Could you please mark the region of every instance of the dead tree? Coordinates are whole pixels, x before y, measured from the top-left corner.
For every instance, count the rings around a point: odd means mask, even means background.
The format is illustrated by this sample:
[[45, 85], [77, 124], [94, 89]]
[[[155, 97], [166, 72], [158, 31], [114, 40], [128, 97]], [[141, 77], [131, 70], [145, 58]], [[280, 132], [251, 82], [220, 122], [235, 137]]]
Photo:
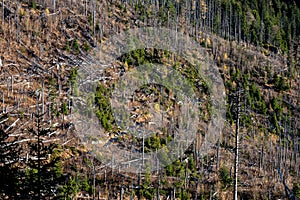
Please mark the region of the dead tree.
[[287, 186], [285, 181], [282, 176], [282, 174], [279, 167], [278, 169], [277, 167], [278, 174], [279, 172], [280, 181], [283, 183], [286, 195], [289, 200], [298, 200], [298, 198], [293, 194], [292, 190], [290, 190], [288, 186]]
[[238, 171], [239, 153], [239, 133], [240, 115], [240, 110], [241, 104], [240, 106], [241, 98], [241, 94], [243, 91], [239, 89], [238, 90], [234, 95], [236, 95], [236, 123], [235, 140], [235, 152], [234, 177], [234, 186], [233, 195], [233, 199], [236, 200], [238, 199]]

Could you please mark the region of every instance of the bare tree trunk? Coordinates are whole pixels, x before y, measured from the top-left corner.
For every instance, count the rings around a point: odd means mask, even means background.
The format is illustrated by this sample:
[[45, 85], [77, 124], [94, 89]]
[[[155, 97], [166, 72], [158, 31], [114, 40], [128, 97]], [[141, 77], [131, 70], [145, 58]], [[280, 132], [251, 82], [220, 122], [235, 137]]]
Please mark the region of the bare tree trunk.
[[2, 113], [5, 113], [4, 98], [4, 92], [2, 92]]
[[142, 199], [141, 198], [140, 190], [141, 188], [141, 170], [139, 171], [138, 180], [138, 192], [137, 197], [138, 195], [138, 200]]
[[4, 21], [5, 17], [4, 14], [4, 9], [5, 3], [4, 5], [4, 0], [2, 0], [2, 25], [4, 25]]
[[38, 199], [41, 199], [41, 187], [40, 189], [41, 183], [41, 161], [40, 156], [41, 158], [40, 153], [40, 142], [41, 144], [40, 138], [41, 140], [40, 135], [40, 123], [39, 108], [39, 104], [38, 99], [37, 97], [37, 102], [36, 102], [37, 104], [36, 109], [37, 109], [36, 111], [37, 115], [36, 113], [37, 119], [37, 137], [38, 141], [36, 142], [38, 142], [37, 146], [38, 160], [38, 188], [39, 186], [38, 191]]
[[234, 193], [233, 198], [234, 200], [238, 200], [238, 193], [237, 195], [238, 189], [238, 185], [237, 187], [238, 181], [238, 168], [239, 150], [239, 146], [238, 148], [239, 142], [239, 127], [240, 103], [240, 91], [238, 91], [237, 108], [236, 126], [235, 144], [235, 158], [234, 175]]
[[43, 115], [45, 111], [45, 107], [44, 94], [44, 79], [42, 82], [42, 113]]
[[123, 195], [124, 191], [123, 187], [124, 183], [124, 176], [122, 176], [122, 183], [120, 189], [120, 200], [123, 200]]
[[217, 157], [216, 166], [216, 170], [220, 169], [219, 168], [219, 165], [220, 161], [219, 163], [220, 155], [220, 138], [221, 140], [220, 135], [217, 143]]
[[157, 189], [157, 200], [160, 200], [160, 175], [159, 177]]
[[93, 199], [95, 199], [96, 195], [95, 191], [96, 193], [96, 183], [95, 185], [96, 181], [95, 183], [96, 175], [96, 170], [94, 160], [95, 159], [94, 157], [92, 161], [93, 167]]

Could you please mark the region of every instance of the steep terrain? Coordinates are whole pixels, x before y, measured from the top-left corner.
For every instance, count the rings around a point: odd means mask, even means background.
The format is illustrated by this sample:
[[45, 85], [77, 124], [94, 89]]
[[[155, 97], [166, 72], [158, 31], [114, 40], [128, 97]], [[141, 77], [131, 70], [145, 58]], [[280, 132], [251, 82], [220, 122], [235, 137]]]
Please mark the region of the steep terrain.
[[[215, 4], [211, 1], [147, 1], [147, 7], [138, 1], [80, 1], [1, 1], [0, 54], [1, 124], [0, 149], [0, 181], [1, 199], [62, 199], [66, 198], [87, 199], [100, 198], [107, 199], [128, 198], [150, 199], [231, 199], [233, 188], [236, 117], [236, 92], [243, 91], [241, 103], [240, 122], [240, 151], [238, 181], [238, 194], [241, 199], [279, 199], [287, 198], [287, 187], [291, 190], [288, 195], [300, 196], [299, 130], [300, 94], [300, 42], [297, 13], [300, 9], [294, 2], [288, 7], [275, 1], [268, 1], [268, 13], [272, 29], [268, 29], [269, 25], [262, 18], [260, 24], [254, 22], [263, 15], [250, 9], [252, 5], [247, 1], [219, 1]], [[94, 52], [112, 35], [133, 28], [148, 26], [168, 27], [189, 35], [203, 46], [217, 65], [224, 81], [227, 97], [227, 120], [219, 142], [211, 145], [214, 150], [205, 155], [198, 153], [201, 137], [197, 138], [181, 158], [163, 170], [153, 172], [147, 171], [141, 174], [121, 173], [117, 169], [104, 165], [89, 152], [77, 135], [71, 118], [72, 112], [72, 96], [78, 80], [78, 70], [86, 68], [95, 62]], [[152, 49], [143, 49], [119, 58], [113, 67], [108, 69], [105, 75], [111, 77], [122, 70], [126, 72], [142, 63], [154, 60], [182, 71], [199, 90], [205, 89], [191, 73], [192, 66], [184, 60], [171, 53]], [[108, 102], [113, 81], [100, 81], [96, 95], [97, 114], [104, 129], [107, 139], [124, 146], [136, 145], [136, 150], [141, 152], [142, 140], [136, 140], [131, 136], [124, 136], [115, 124]], [[149, 123], [148, 108], [153, 105], [160, 116], [160, 108], [171, 111], [165, 115], [166, 119], [176, 118], [176, 112], [179, 108], [168, 91], [163, 94], [157, 91], [159, 87], [153, 86], [150, 91], [142, 88], [136, 95], [136, 100], [131, 103], [136, 107], [131, 114], [137, 123]], [[171, 139], [168, 134], [171, 129], [163, 128], [155, 135], [145, 141], [146, 152], [162, 147]], [[278, 27], [273, 12], [278, 9], [284, 13], [293, 10], [290, 16], [282, 17], [282, 27]], [[202, 104], [204, 121], [210, 119], [208, 100]], [[282, 32], [290, 18], [289, 34]], [[242, 13], [231, 18], [231, 13], [240, 9]], [[207, 100], [206, 94], [202, 92], [202, 98]], [[239, 15], [247, 19], [238, 20]], [[249, 33], [246, 24], [248, 19]], [[168, 97], [167, 101], [160, 100]]]

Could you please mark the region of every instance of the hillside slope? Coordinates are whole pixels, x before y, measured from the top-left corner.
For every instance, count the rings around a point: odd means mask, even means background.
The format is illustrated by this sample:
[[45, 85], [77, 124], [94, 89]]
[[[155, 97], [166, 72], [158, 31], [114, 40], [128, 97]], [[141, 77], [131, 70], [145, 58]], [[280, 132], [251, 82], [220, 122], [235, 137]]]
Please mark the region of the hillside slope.
[[[232, 199], [236, 118], [236, 100], [233, 94], [240, 90], [244, 91], [241, 103], [240, 124], [240, 148], [238, 192], [241, 199], [273, 199], [286, 198], [286, 186], [299, 198], [300, 190], [299, 134], [300, 128], [299, 116], [300, 108], [300, 39], [295, 14], [291, 15], [290, 41], [283, 39], [284, 35], [273, 22], [280, 34], [255, 40], [253, 36], [258, 34], [259, 27], [252, 28], [256, 33], [247, 34], [244, 27], [239, 31], [238, 20], [230, 22], [232, 28], [225, 29], [228, 20], [213, 23], [211, 13], [215, 12], [225, 18], [237, 1], [229, 1], [228, 10], [223, 8], [223, 2], [220, 10], [210, 1], [152, 1], [147, 7], [136, 1], [12, 1], [1, 3], [0, 52], [0, 61], [1, 115], [0, 180], [6, 180], [0, 183], [1, 199], [49, 199], [71, 198], [84, 199], [96, 197], [107, 199], [128, 198], [163, 199]], [[72, 88], [78, 79], [78, 70], [95, 63], [94, 53], [112, 35], [129, 29], [149, 26], [161, 26], [177, 30], [189, 35], [203, 46], [217, 65], [224, 81], [227, 97], [227, 120], [220, 140], [207, 155], [201, 155], [197, 150], [198, 139], [186, 151], [184, 155], [164, 170], [139, 174], [120, 174], [118, 170], [102, 164], [100, 160], [94, 159], [77, 135], [71, 120], [72, 110]], [[182, 64], [183, 72], [188, 74], [189, 64], [172, 54], [151, 49], [132, 53], [131, 63], [121, 57], [115, 64], [115, 70], [135, 68], [141, 62], [147, 61], [147, 55], [151, 55], [160, 62], [173, 67], [179, 60]], [[105, 104], [110, 94], [106, 89], [99, 89], [97, 106], [106, 105], [107, 110], [100, 110], [100, 120], [107, 119], [112, 123], [105, 122], [107, 139], [118, 138], [118, 142], [125, 141], [125, 145], [133, 144], [137, 145], [137, 150], [141, 152], [141, 142], [121, 135], [110, 116], [109, 106]], [[166, 144], [164, 137], [158, 135], [146, 141], [145, 145], [149, 151]], [[249, 19], [255, 17], [246, 1], [245, 6], [238, 4]], [[139, 104], [145, 91], [141, 90], [136, 105], [146, 109]], [[175, 111], [176, 105], [167, 101], [159, 106], [163, 107], [172, 104]], [[113, 83], [100, 83], [105, 88], [109, 88]], [[299, 12], [299, 8], [293, 3], [295, 12]], [[165, 98], [160, 93], [153, 93], [160, 98]], [[270, 10], [270, 19], [276, 19]], [[284, 184], [280, 179], [280, 172], [283, 176]], [[276, 9], [276, 3], [269, 10]], [[283, 6], [279, 10], [289, 10]], [[149, 102], [156, 100], [148, 98]], [[199, 14], [195, 11], [199, 7]]]

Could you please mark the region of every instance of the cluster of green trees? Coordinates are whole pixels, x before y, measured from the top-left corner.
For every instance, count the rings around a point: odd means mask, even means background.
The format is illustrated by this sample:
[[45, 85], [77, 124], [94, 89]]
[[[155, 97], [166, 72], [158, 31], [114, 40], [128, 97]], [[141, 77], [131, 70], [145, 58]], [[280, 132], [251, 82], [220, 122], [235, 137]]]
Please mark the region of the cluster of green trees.
[[[134, 4], [140, 20], [145, 21], [152, 18], [158, 19], [160, 23], [166, 25], [173, 21], [179, 22], [180, 18], [184, 18], [186, 23], [196, 28], [193, 30], [199, 30], [200, 27], [213, 32], [218, 35], [231, 40], [245, 41], [251, 43], [262, 46], [269, 46], [265, 48], [277, 52], [277, 47], [286, 52], [290, 47], [290, 42], [296, 39], [300, 34], [300, 10], [297, 1], [263, 0], [264, 1], [256, 0], [219, 0], [215, 1], [211, 0], [195, 0], [187, 1], [155, 0], [152, 4], [148, 1], [143, 1], [126, 1]], [[149, 5], [154, 6], [151, 10]]]
[[[54, 196], [59, 199], [72, 199], [79, 192], [85, 192], [91, 196], [93, 192], [91, 181], [87, 177], [87, 175], [83, 176], [78, 173], [79, 169], [75, 164], [73, 168], [68, 169], [64, 166], [65, 160], [62, 153], [69, 150], [68, 147], [64, 147], [54, 142], [55, 138], [55, 131], [58, 131], [57, 127], [47, 127], [43, 121], [43, 114], [39, 115], [35, 115], [36, 122], [36, 126], [32, 126], [25, 128], [22, 132], [22, 134], [27, 134], [31, 139], [26, 140], [18, 137], [8, 136], [12, 134], [12, 132], [8, 130], [6, 125], [2, 124], [0, 128], [0, 180], [0, 199], [42, 199], [53, 198]], [[7, 115], [2, 115], [0, 120], [11, 118]], [[84, 167], [89, 168], [89, 164], [83, 164]]]
[[[300, 34], [300, 9], [296, 1], [265, 0], [261, 1], [257, 0], [193, 0], [189, 1], [179, 0], [175, 1], [169, 0], [121, 0], [133, 5], [138, 19], [151, 25], [153, 17], [158, 25], [168, 26], [172, 23], [184, 27], [186, 31], [195, 36], [203, 30], [211, 32], [229, 40], [244, 41], [258, 45], [276, 53], [279, 48], [286, 53], [291, 48], [291, 44]], [[7, 125], [0, 128], [0, 181], [1, 198], [34, 199], [39, 199], [56, 196], [58, 198], [72, 199], [80, 190], [90, 194], [96, 191], [91, 182], [92, 178], [84, 173], [82, 167], [77, 166], [77, 162], [66, 164], [62, 157], [64, 147], [51, 142], [46, 145], [43, 141], [46, 135], [55, 135], [53, 129], [40, 127], [38, 123], [34, 128], [24, 130], [28, 136], [35, 138], [38, 142], [29, 142], [25, 145], [30, 155], [25, 164], [20, 164], [20, 156], [23, 150], [17, 141], [23, 138], [8, 138]], [[294, 113], [291, 107], [283, 101], [283, 96], [267, 98], [262, 92], [264, 87], [269, 83], [271, 88], [282, 94], [291, 89], [291, 84], [284, 74], [271, 73], [267, 67], [267, 81], [261, 85], [257, 84], [257, 78], [265, 77], [263, 73], [249, 70], [243, 73], [240, 66], [230, 66], [230, 79], [226, 81], [226, 87], [229, 94], [244, 90], [241, 106], [241, 126], [248, 128], [254, 127], [253, 117], [257, 114], [263, 115], [269, 120], [269, 124], [265, 124], [266, 127], [260, 128], [266, 132], [272, 132], [279, 136], [278, 144], [286, 145], [287, 149], [295, 144], [287, 139], [296, 131], [292, 129], [291, 117]], [[199, 181], [204, 185], [206, 180], [198, 170], [204, 171], [209, 174], [212, 170], [209, 162], [210, 158], [204, 157], [201, 161], [194, 150], [185, 154], [185, 160], [179, 159], [167, 167], [165, 172], [157, 185], [153, 185], [150, 173], [146, 175], [141, 187], [141, 195], [148, 199], [153, 199], [156, 193], [165, 194], [175, 191], [174, 196], [184, 199], [196, 199], [196, 195], [202, 195], [201, 198], [207, 199], [209, 195], [205, 191], [201, 194], [188, 188], [196, 188]], [[129, 53], [119, 58], [124, 64], [124, 68], [141, 65], [147, 62], [162, 63], [175, 56], [168, 52], [154, 49], [140, 49]], [[96, 102], [97, 108], [96, 113], [103, 127], [108, 131], [112, 131], [114, 121], [109, 100], [112, 88], [100, 84], [91, 101]], [[181, 64], [170, 61], [170, 65], [176, 70], [180, 71], [190, 82], [194, 88], [205, 94], [209, 93], [206, 83], [202, 82], [196, 69], [184, 61], [176, 58]], [[161, 148], [172, 140], [171, 136], [166, 137], [155, 135], [145, 140], [145, 152], [154, 151]], [[225, 165], [220, 168], [216, 167], [223, 190], [228, 190], [232, 185], [233, 180], [228, 169]], [[86, 7], [92, 7], [93, 11], [89, 18], [90, 27], [94, 26], [93, 36], [102, 38], [105, 21], [95, 23], [95, 6], [88, 6], [86, 1]], [[68, 115], [69, 111], [66, 102], [58, 103], [51, 102], [51, 112], [53, 116]], [[228, 106], [227, 118], [233, 124], [237, 117], [235, 100], [233, 96], [227, 96]], [[65, 50], [78, 55], [81, 51], [81, 43], [77, 38], [66, 44]], [[72, 68], [69, 78], [75, 94], [77, 89], [77, 70]], [[56, 88], [54, 78], [48, 80], [50, 85], [49, 99], [57, 97]], [[293, 189], [295, 195], [300, 196], [299, 184], [295, 183]], [[82, 45], [86, 52], [90, 51], [90, 44], [86, 42]], [[232, 145], [223, 143], [224, 150], [233, 149]], [[38, 10], [40, 5], [33, 2], [31, 7]], [[168, 184], [167, 177], [173, 177], [172, 186]], [[127, 8], [120, 2], [121, 10], [125, 12]], [[1, 115], [0, 122], [4, 120], [9, 116]], [[91, 163], [86, 159], [86, 165], [91, 168]], [[113, 16], [110, 10], [109, 17]], [[112, 29], [118, 26], [114, 24]], [[202, 44], [207, 45], [205, 40]], [[66, 173], [65, 167], [69, 168]]]
[[[283, 108], [285, 107], [288, 111], [290, 116], [292, 112], [292, 108], [287, 104], [282, 102], [283, 97], [276, 97], [268, 98], [260, 93], [264, 88], [251, 80], [250, 77], [253, 79], [255, 72], [251, 71], [243, 76], [241, 74], [237, 68], [235, 72], [231, 72], [230, 79], [226, 80], [225, 83], [230, 95], [240, 90], [244, 91], [243, 92], [243, 99], [242, 110], [244, 111], [241, 117], [241, 123], [246, 127], [253, 125], [253, 121], [254, 113], [261, 114], [266, 117], [270, 118], [270, 123], [268, 128], [270, 132], [274, 132], [275, 127], [276, 132], [280, 132], [279, 126], [278, 124], [280, 120], [284, 118]], [[282, 91], [288, 91], [290, 88], [289, 83], [286, 78], [283, 77], [276, 74], [269, 79], [269, 83], [273, 84], [274, 90], [279, 92]], [[234, 123], [234, 119], [236, 119], [236, 115], [235, 108], [236, 108], [234, 96], [227, 96], [228, 106], [227, 118], [230, 123]], [[237, 84], [233, 87], [233, 82]]]
[[112, 111], [109, 99], [111, 96], [111, 90], [113, 89], [103, 86], [105, 85], [99, 84], [96, 90], [95, 97], [95, 102], [97, 106], [96, 115], [104, 129], [108, 131], [112, 129], [113, 127], [114, 117], [113, 119]]

